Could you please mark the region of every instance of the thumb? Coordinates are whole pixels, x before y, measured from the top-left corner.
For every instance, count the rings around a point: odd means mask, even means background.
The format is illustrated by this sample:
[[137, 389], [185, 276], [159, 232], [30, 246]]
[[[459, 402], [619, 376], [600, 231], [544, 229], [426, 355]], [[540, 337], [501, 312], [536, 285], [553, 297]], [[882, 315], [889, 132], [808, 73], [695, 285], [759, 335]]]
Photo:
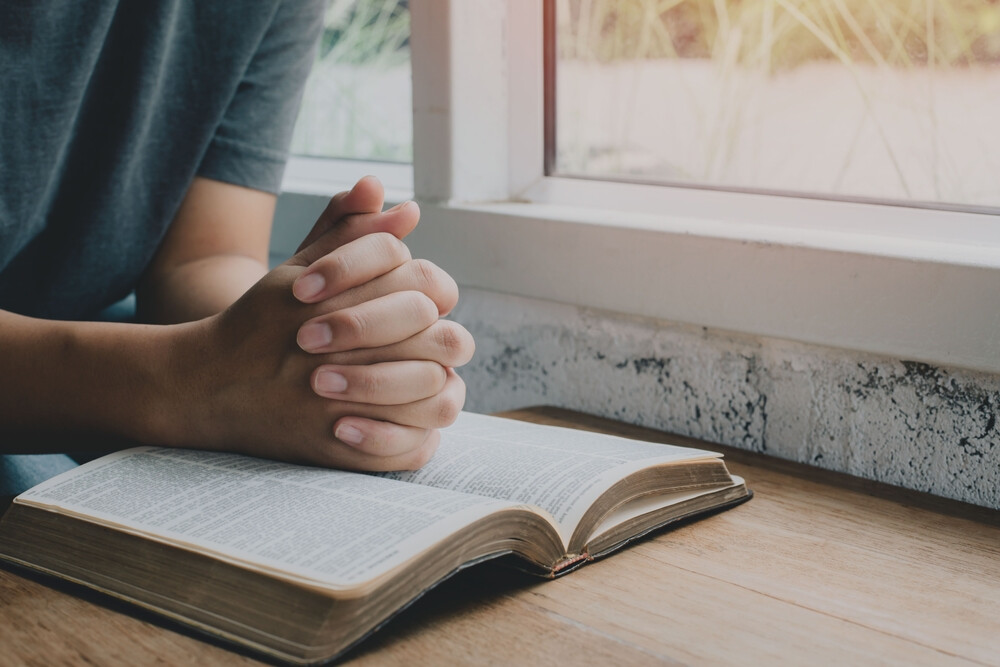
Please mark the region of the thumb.
[[292, 265], [307, 266], [340, 247], [365, 235], [378, 232], [389, 233], [401, 240], [416, 228], [420, 215], [419, 208], [414, 201], [404, 202], [384, 212], [380, 212], [383, 201], [384, 190], [377, 178], [369, 176], [360, 180], [351, 191], [335, 195], [317, 221], [312, 230], [300, 246], [296, 254], [287, 263]]
[[382, 232], [390, 234], [401, 240], [417, 226], [420, 214], [418, 205], [412, 201], [406, 201], [382, 213], [369, 213], [348, 215], [335, 224], [311, 244], [302, 249], [288, 261], [290, 265], [308, 266], [346, 244], [372, 233]]
[[[326, 234], [331, 233], [337, 234], [337, 228], [343, 226], [344, 219], [351, 215], [380, 212], [384, 203], [384, 189], [379, 180], [373, 176], [365, 176], [358, 181], [350, 191], [339, 193], [333, 196], [323, 212], [319, 217], [309, 233], [300, 245], [296, 252], [300, 252]], [[342, 245], [347, 241], [342, 241], [338, 245]]]

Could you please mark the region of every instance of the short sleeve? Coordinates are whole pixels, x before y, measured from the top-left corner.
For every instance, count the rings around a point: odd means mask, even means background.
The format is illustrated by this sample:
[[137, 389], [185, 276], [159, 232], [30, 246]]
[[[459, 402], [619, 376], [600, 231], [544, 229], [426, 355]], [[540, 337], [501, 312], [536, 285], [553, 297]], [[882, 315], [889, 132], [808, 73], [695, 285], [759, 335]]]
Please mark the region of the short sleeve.
[[323, 23], [324, 0], [285, 0], [277, 9], [233, 96], [198, 168], [199, 176], [278, 194], [294, 126], [307, 77], [315, 57], [315, 48]]

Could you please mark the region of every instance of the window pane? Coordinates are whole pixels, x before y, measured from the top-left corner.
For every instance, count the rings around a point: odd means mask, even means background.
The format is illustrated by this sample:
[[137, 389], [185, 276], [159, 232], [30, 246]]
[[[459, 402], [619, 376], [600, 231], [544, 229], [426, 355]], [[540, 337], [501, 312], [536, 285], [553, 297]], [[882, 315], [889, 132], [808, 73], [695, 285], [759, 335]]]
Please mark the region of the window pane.
[[1000, 3], [992, 0], [556, 0], [556, 172], [562, 174], [900, 200], [1000, 207]]
[[409, 47], [410, 19], [407, 0], [333, 0], [328, 8], [318, 56], [307, 85], [292, 144], [292, 152], [297, 155], [402, 162], [412, 162], [412, 137], [410, 56]]

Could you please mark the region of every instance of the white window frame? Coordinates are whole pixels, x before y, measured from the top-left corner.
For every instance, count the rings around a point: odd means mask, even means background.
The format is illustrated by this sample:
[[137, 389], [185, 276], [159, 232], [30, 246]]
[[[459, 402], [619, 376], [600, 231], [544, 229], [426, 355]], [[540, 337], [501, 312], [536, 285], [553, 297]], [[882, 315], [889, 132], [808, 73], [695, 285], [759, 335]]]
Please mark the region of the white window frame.
[[346, 159], [335, 159], [299, 156], [292, 156], [287, 165], [283, 180], [283, 190], [295, 193], [316, 195], [328, 197], [332, 188], [349, 189], [363, 175], [375, 175], [380, 179], [385, 189], [387, 199], [402, 201], [413, 197], [413, 165], [406, 163], [396, 163]]
[[460, 285], [732, 331], [888, 355], [894, 357], [1000, 373], [1000, 216], [993, 215], [673, 187], [546, 177], [543, 162], [544, 131], [542, 3], [536, 0], [415, 0], [411, 5], [414, 126], [414, 190], [423, 212], [421, 225], [409, 240], [415, 255], [427, 257], [450, 272]]

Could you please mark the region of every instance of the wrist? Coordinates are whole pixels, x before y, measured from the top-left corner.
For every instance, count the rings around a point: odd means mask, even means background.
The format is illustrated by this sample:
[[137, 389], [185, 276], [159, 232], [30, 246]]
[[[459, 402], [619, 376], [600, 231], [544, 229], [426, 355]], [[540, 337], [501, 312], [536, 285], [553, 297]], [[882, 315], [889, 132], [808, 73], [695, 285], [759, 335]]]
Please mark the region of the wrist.
[[133, 424], [138, 440], [146, 444], [161, 446], [208, 446], [211, 439], [205, 428], [211, 411], [206, 378], [212, 375], [212, 356], [208, 353], [213, 323], [218, 318], [214, 316], [197, 321], [171, 325], [150, 326], [151, 335], [145, 342], [153, 346], [146, 352], [150, 364], [142, 373], [142, 405], [134, 412], [135, 420]]
[[185, 368], [178, 361], [176, 351], [185, 334], [185, 325], [108, 324], [94, 323], [70, 328], [70, 355], [92, 366], [92, 385], [81, 398], [81, 405], [74, 406], [76, 412], [92, 415], [93, 425], [83, 424], [84, 429], [111, 433], [136, 443], [154, 445], [170, 445], [176, 436], [176, 422], [183, 417], [176, 398]]

